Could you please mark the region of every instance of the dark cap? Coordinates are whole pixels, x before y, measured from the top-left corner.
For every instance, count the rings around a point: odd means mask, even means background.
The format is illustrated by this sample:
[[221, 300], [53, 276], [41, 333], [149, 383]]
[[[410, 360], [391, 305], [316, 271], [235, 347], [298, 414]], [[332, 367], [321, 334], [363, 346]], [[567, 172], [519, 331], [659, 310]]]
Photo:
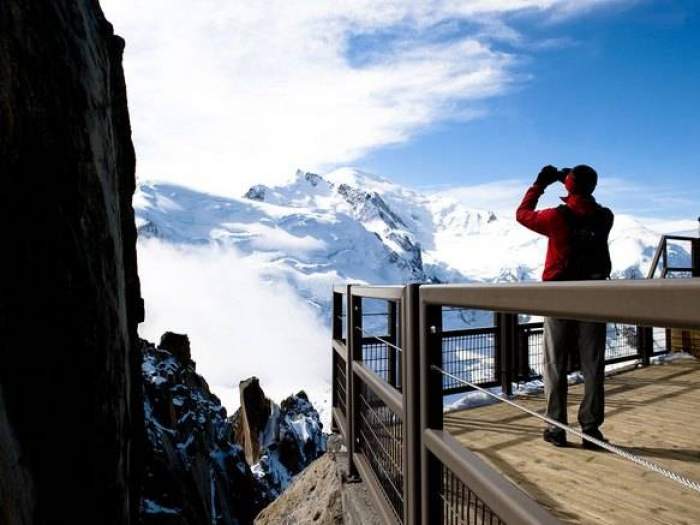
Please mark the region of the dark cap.
[[597, 186], [598, 178], [597, 172], [590, 166], [581, 164], [575, 167], [571, 170], [571, 174], [574, 176], [577, 193], [587, 195], [591, 195]]

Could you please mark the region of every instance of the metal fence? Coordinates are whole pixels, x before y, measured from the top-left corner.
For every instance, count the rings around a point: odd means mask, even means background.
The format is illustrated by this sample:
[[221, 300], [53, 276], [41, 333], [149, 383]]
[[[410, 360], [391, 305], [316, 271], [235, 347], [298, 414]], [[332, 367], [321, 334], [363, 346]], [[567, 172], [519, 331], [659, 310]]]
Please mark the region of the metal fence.
[[[663, 332], [648, 327], [700, 328], [700, 279], [657, 282], [646, 281], [491, 285], [412, 285], [401, 287], [346, 286], [333, 288], [333, 428], [343, 435], [347, 444], [349, 477], [359, 476], [365, 481], [386, 523], [427, 524], [558, 524], [551, 514], [443, 430], [443, 394], [459, 390], [462, 379], [481, 385], [500, 385], [507, 394], [515, 382], [542, 374], [543, 328], [541, 323], [518, 323], [518, 313], [605, 322], [610, 320], [606, 362], [638, 361], [645, 366], [656, 353], [666, 351]], [[494, 327], [454, 331], [442, 331], [443, 306], [496, 311]], [[376, 336], [363, 325], [362, 300], [368, 298], [388, 301], [398, 328]]]

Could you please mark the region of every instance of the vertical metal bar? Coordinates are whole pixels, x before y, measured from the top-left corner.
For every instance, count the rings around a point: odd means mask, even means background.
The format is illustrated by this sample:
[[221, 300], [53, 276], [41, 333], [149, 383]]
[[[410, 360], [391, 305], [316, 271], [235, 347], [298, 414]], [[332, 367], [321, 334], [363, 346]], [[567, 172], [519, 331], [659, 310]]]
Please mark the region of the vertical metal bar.
[[352, 285], [348, 285], [346, 294], [347, 304], [346, 310], [347, 316], [347, 349], [346, 372], [346, 401], [347, 435], [348, 473], [350, 478], [357, 478], [358, 474], [353, 456], [356, 449], [355, 431], [357, 426], [357, 418], [359, 407], [355, 390], [356, 382], [352, 364], [356, 358], [361, 356], [362, 334], [356, 328], [362, 326], [361, 299], [352, 297]]
[[650, 360], [653, 354], [653, 328], [649, 327], [643, 327], [639, 326], [637, 329], [637, 334], [638, 352], [640, 356], [642, 366], [650, 366]]
[[[340, 339], [342, 330], [342, 295], [333, 291], [332, 298], [332, 339]], [[331, 363], [332, 369], [331, 388], [332, 402], [331, 407], [334, 408], [338, 406], [337, 378], [337, 365], [338, 355], [331, 346], [331, 354], [332, 358]], [[337, 433], [338, 427], [334, 417], [331, 415], [331, 432]]]
[[443, 429], [442, 374], [432, 369], [433, 365], [442, 368], [442, 310], [440, 305], [428, 305], [421, 301], [420, 314], [420, 370], [421, 428], [421, 511], [423, 524], [443, 523], [442, 508], [440, 501], [440, 465], [426, 448], [423, 437], [425, 429]]
[[332, 324], [332, 337], [337, 340], [342, 339], [342, 327], [343, 323], [342, 319], [343, 301], [343, 294], [338, 293], [334, 292], [333, 294], [332, 313], [333, 317]]
[[661, 276], [662, 278], [666, 278], [668, 272], [667, 267], [668, 269], [668, 243], [666, 238], [664, 235], [662, 242], [662, 246], [663, 246], [662, 250], [663, 258], [663, 268]]
[[694, 239], [691, 241], [692, 263], [692, 277], [700, 277], [700, 239]]
[[[394, 345], [398, 344], [397, 335], [397, 313], [398, 303], [393, 301], [387, 301], [387, 315], [388, 337], [388, 341]], [[397, 380], [397, 353], [396, 349], [387, 345], [388, 369], [387, 376], [388, 382], [391, 386], [396, 387], [398, 383]]]
[[517, 350], [517, 314], [496, 313], [495, 320], [497, 329], [496, 334], [496, 359], [498, 375], [503, 392], [507, 395], [512, 395], [512, 389], [514, 362], [515, 354]]
[[403, 351], [401, 357], [402, 362], [401, 371], [401, 380], [403, 400], [404, 418], [404, 462], [405, 468], [404, 501], [405, 505], [404, 509], [405, 523], [409, 525], [419, 525], [421, 521], [421, 439], [422, 435], [420, 417], [421, 412], [420, 383], [420, 356], [419, 303], [420, 284], [409, 284], [404, 291], [404, 299], [401, 305], [401, 339]]

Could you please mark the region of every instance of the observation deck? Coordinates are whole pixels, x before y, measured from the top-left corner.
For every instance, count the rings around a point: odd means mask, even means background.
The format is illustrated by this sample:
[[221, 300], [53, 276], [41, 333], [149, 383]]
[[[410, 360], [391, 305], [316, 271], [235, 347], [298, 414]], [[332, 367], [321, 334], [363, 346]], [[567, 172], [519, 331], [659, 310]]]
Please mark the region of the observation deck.
[[[556, 448], [542, 441], [542, 422], [507, 405], [498, 403], [445, 414], [444, 428], [461, 443], [477, 454], [496, 470], [565, 523], [634, 524], [643, 523], [692, 524], [700, 522], [700, 494], [686, 489], [611, 453], [583, 449], [578, 439], [570, 440], [567, 448]], [[606, 379], [606, 420], [603, 429], [611, 442], [634, 454], [664, 466], [691, 479], [700, 480], [700, 373], [700, 360], [684, 359], [614, 374]], [[518, 404], [543, 413], [544, 399], [540, 393], [514, 397]], [[569, 388], [569, 421], [576, 421], [576, 412], [583, 393], [583, 384]]]
[[[554, 525], [559, 523], [664, 524], [700, 523], [700, 360], [700, 238], [669, 236], [662, 238], [647, 280], [490, 284], [378, 286], [344, 285], [333, 288], [332, 361], [332, 429], [346, 441], [349, 476], [364, 479], [385, 524], [526, 525]], [[580, 446], [580, 438], [597, 442], [574, 425], [564, 427], [572, 446], [559, 449], [541, 440], [545, 424], [562, 424], [543, 419], [544, 395], [531, 387], [541, 382], [543, 369], [543, 326], [533, 315], [606, 323], [606, 422], [602, 428], [611, 443], [598, 442], [606, 451], [591, 451]], [[676, 265], [668, 249], [678, 242], [690, 244], [690, 263]], [[569, 384], [569, 420], [574, 423], [583, 385]], [[491, 320], [478, 327], [454, 327], [453, 318]], [[568, 364], [572, 379], [580, 372], [575, 352], [570, 352]], [[491, 403], [474, 407], [476, 395]], [[456, 406], [470, 409], [444, 412]]]

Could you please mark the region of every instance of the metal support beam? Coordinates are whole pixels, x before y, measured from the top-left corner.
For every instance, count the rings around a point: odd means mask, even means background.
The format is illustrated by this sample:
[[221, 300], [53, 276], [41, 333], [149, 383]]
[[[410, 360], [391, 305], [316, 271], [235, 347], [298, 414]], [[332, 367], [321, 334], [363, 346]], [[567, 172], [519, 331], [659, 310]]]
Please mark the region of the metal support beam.
[[348, 358], [346, 362], [346, 388], [347, 440], [346, 444], [348, 457], [348, 470], [350, 478], [357, 478], [358, 474], [353, 455], [356, 450], [355, 430], [357, 426], [359, 405], [355, 388], [357, 384], [353, 368], [354, 359], [361, 359], [362, 345], [362, 334], [356, 328], [362, 326], [361, 298], [352, 296], [352, 285], [348, 285], [346, 294], [347, 304], [347, 340]]
[[700, 239], [695, 239], [691, 241], [692, 243], [692, 277], [700, 277]]
[[[398, 344], [397, 330], [397, 316], [398, 302], [391, 301], [387, 301], [387, 328], [388, 340], [391, 344], [396, 345]], [[398, 383], [397, 378], [397, 366], [398, 358], [396, 349], [387, 345], [388, 365], [388, 382], [392, 387], [396, 387]]]
[[402, 364], [401, 368], [402, 376], [401, 380], [404, 411], [403, 415], [404, 425], [404, 463], [406, 467], [404, 481], [404, 513], [406, 525], [419, 525], [421, 521], [421, 472], [420, 468], [421, 452], [420, 393], [420, 365], [419, 298], [419, 284], [412, 284], [407, 286], [401, 310], [401, 335], [401, 339], [403, 351], [401, 357]]
[[[421, 443], [426, 429], [442, 430], [443, 422], [442, 375], [437, 371], [433, 370], [432, 365], [442, 368], [442, 307], [438, 305], [428, 305], [421, 302], [420, 313], [420, 379]], [[440, 465], [422, 443], [421, 449], [421, 512], [423, 524], [436, 523], [442, 523], [442, 506], [439, 499], [439, 488], [441, 481]]]
[[[336, 390], [337, 376], [336, 370], [339, 356], [335, 350], [336, 341], [342, 337], [342, 307], [343, 295], [339, 293], [333, 292], [332, 299], [332, 346], [332, 370], [331, 387], [332, 401], [331, 406], [334, 408], [338, 406], [337, 394]], [[331, 432], [337, 433], [338, 427], [335, 417], [331, 417]]]
[[638, 352], [641, 360], [642, 366], [650, 366], [650, 360], [653, 354], [653, 328], [647, 327], [637, 327], [637, 336]]
[[496, 369], [499, 374], [499, 380], [503, 391], [506, 395], [511, 396], [513, 392], [512, 386], [514, 378], [515, 365], [514, 360], [518, 347], [518, 341], [517, 337], [518, 327], [518, 318], [516, 314], [498, 313], [494, 315], [497, 329], [496, 336]]

